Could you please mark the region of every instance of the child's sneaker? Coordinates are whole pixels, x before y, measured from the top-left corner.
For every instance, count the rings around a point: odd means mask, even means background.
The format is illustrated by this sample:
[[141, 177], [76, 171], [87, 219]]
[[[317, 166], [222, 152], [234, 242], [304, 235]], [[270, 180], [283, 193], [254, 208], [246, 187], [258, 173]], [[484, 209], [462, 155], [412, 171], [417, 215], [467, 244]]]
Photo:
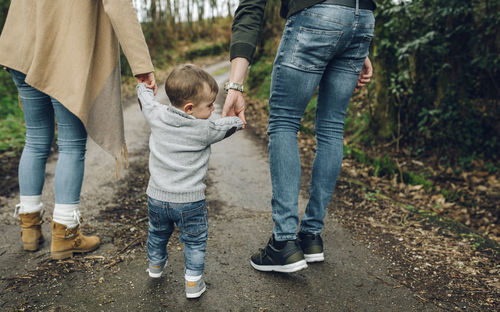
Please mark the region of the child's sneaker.
[[166, 265], [166, 263], [163, 265], [152, 265], [150, 262], [148, 270], [147, 268], [147, 272], [148, 272], [150, 277], [153, 278], [159, 278], [162, 276], [163, 270]]
[[195, 281], [191, 281], [185, 280], [185, 285], [186, 297], [189, 298], [197, 298], [201, 296], [205, 291], [206, 290], [206, 286], [204, 281], [202, 277], [199, 280]]

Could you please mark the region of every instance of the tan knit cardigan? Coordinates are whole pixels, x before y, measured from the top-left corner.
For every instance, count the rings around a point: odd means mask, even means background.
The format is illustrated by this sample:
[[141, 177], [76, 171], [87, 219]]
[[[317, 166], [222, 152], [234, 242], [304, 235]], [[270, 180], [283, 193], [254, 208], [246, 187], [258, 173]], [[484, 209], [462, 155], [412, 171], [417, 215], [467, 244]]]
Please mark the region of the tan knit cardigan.
[[147, 46], [131, 0], [12, 0], [5, 25], [0, 38], [0, 65], [26, 73], [26, 82], [35, 88], [55, 98], [82, 120], [90, 137], [106, 151], [118, 158], [126, 151], [121, 100], [121, 89], [119, 55], [120, 44], [135, 75], [152, 72], [153, 68]]

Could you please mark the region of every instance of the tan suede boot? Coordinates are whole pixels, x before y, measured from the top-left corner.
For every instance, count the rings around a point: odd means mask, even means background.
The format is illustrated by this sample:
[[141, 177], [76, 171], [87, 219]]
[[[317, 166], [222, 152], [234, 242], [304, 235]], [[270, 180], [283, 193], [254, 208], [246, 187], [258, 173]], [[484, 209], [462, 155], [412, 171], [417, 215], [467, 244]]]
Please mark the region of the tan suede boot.
[[80, 232], [79, 225], [74, 228], [69, 229], [64, 225], [52, 221], [52, 231], [51, 254], [51, 259], [64, 259], [73, 256], [73, 253], [83, 253], [92, 251], [98, 248], [100, 241], [97, 236], [85, 236]]
[[34, 213], [18, 214], [21, 222], [21, 234], [24, 250], [31, 251], [37, 251], [44, 240], [43, 235], [41, 231], [42, 215], [40, 212], [32, 212]]

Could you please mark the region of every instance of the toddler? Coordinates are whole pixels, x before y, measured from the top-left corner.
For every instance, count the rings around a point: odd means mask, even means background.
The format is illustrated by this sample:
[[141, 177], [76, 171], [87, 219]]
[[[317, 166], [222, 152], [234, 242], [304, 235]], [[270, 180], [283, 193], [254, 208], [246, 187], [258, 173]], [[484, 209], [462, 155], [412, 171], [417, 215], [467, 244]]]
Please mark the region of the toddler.
[[171, 72], [166, 81], [165, 88], [171, 105], [162, 105], [154, 100], [153, 91], [142, 84], [137, 85], [138, 99], [145, 117], [151, 128], [151, 133], [149, 142], [150, 152], [149, 162], [150, 178], [147, 190], [148, 200], [149, 226], [147, 244], [147, 256], [149, 260], [149, 275], [154, 278], [160, 278], [167, 263], [167, 253], [166, 246], [176, 224], [180, 231], [180, 241], [184, 243], [185, 273], [185, 289], [187, 298], [198, 298], [207, 289], [202, 276], [204, 265], [208, 225], [204, 181], [207, 170], [210, 153], [210, 145], [222, 140], [242, 128], [243, 123], [238, 117], [228, 117], [215, 120], [209, 119], [214, 109], [214, 102], [219, 88], [214, 78], [197, 66], [187, 64], [178, 66]]

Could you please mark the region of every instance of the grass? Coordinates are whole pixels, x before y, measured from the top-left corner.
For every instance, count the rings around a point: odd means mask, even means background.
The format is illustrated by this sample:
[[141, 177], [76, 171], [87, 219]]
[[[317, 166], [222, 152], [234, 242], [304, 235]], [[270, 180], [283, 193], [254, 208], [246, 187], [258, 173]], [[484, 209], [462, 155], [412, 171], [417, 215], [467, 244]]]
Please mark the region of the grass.
[[[368, 165], [372, 167], [372, 174], [379, 177], [386, 176], [391, 179], [396, 173], [400, 174], [398, 166], [390, 157], [386, 155], [379, 157], [371, 157], [363, 151], [353, 146], [345, 145], [344, 148], [344, 155], [347, 157], [351, 157], [360, 163]], [[431, 190], [433, 183], [422, 175], [402, 170], [401, 169], [403, 182], [410, 185], [423, 185], [425, 190]]]
[[0, 154], [9, 151], [15, 152], [21, 150], [24, 144], [25, 137], [23, 113], [19, 106], [17, 98], [17, 90], [8, 72], [0, 69]]
[[404, 208], [411, 213], [426, 221], [439, 227], [439, 228], [447, 230], [456, 234], [462, 238], [471, 241], [472, 248], [475, 250], [491, 250], [495, 255], [500, 254], [500, 244], [490, 239], [483, 236], [479, 233], [454, 220], [437, 214], [431, 211], [417, 209], [410, 205], [408, 205]]
[[422, 209], [418, 209], [411, 205], [399, 202], [396, 200], [388, 196], [383, 194], [378, 190], [373, 190], [372, 188], [357, 180], [347, 179], [348, 182], [362, 187], [362, 189], [365, 193], [365, 199], [369, 201], [375, 201], [378, 199], [382, 199], [391, 201], [405, 210], [409, 212], [411, 216], [414, 216], [421, 220], [438, 227], [442, 231], [448, 231], [463, 239], [470, 240], [473, 250], [490, 251], [495, 255], [500, 255], [500, 245], [499, 243], [484, 236], [472, 229], [448, 217], [441, 216], [434, 212]]
[[216, 76], [221, 75], [229, 71], [230, 68], [229, 67], [225, 67], [223, 68], [218, 70], [212, 73], [212, 76]]
[[188, 51], [184, 54], [183, 58], [187, 60], [191, 60], [197, 58], [206, 56], [210, 56], [219, 55], [223, 53], [228, 51], [229, 47], [229, 44], [225, 42], [222, 42], [218, 43], [210, 44], [204, 43], [202, 46], [198, 47], [193, 47]]
[[6, 118], [0, 120], [0, 153], [11, 151], [21, 150], [24, 144], [25, 139], [24, 128], [24, 124], [22, 118], [20, 119], [11, 115]]

